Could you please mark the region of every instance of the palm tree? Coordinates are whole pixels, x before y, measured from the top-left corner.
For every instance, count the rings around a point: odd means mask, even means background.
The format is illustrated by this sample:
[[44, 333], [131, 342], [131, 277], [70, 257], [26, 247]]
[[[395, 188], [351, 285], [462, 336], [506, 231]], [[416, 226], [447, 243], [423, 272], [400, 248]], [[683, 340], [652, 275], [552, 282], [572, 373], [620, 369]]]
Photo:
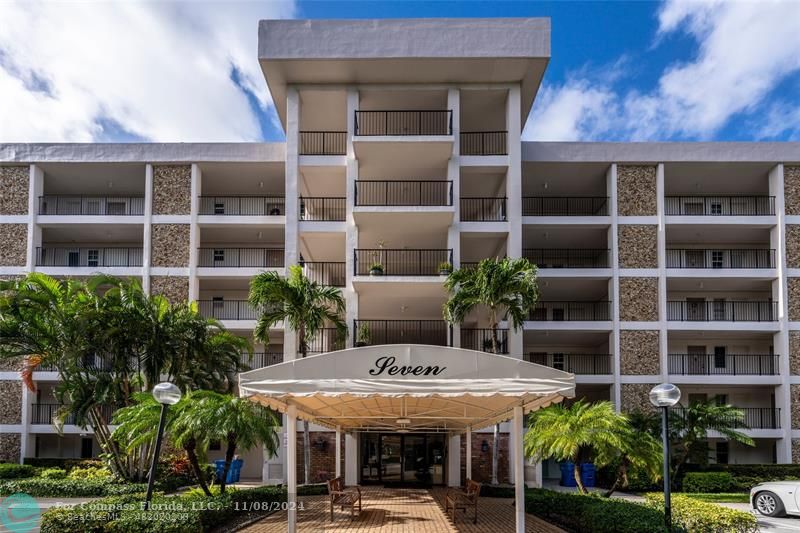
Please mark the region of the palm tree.
[[600, 466], [607, 464], [615, 454], [615, 450], [622, 449], [626, 441], [625, 437], [629, 429], [625, 416], [615, 412], [613, 405], [609, 402], [588, 403], [583, 400], [579, 400], [568, 407], [558, 404], [534, 412], [531, 418], [530, 430], [525, 434], [524, 445], [526, 456], [539, 460], [550, 458], [560, 461], [571, 461], [573, 465], [573, 475], [580, 493], [587, 493], [580, 475], [580, 462], [594, 455], [595, 465]]
[[[615, 479], [608, 491], [603, 496], [610, 497], [618, 487], [627, 488], [629, 481], [629, 475], [631, 471], [644, 473], [649, 479], [656, 481], [660, 478], [663, 454], [663, 446], [652, 434], [640, 432], [633, 421], [626, 416], [626, 422], [620, 430], [620, 448], [604, 448], [599, 450], [595, 463], [606, 464], [617, 463]], [[606, 457], [602, 454], [611, 452], [611, 457]], [[626, 415], [617, 415], [623, 417]]]
[[[260, 314], [254, 332], [255, 337], [266, 345], [269, 345], [269, 329], [282, 321], [292, 330], [296, 332], [299, 345], [299, 352], [304, 359], [308, 353], [308, 344], [328, 323], [337, 329], [337, 336], [344, 338], [347, 334], [347, 326], [343, 317], [345, 310], [345, 302], [341, 292], [338, 288], [320, 285], [306, 277], [300, 265], [292, 265], [289, 270], [289, 275], [284, 277], [275, 272], [262, 272], [251, 281], [249, 302]], [[310, 438], [308, 421], [303, 421], [304, 433], [304, 476], [305, 484], [310, 484]]]
[[[451, 324], [461, 324], [471, 312], [480, 307], [486, 308], [488, 314], [488, 320], [491, 330], [491, 353], [499, 354], [498, 324], [501, 317], [509, 320], [514, 331], [518, 331], [535, 305], [538, 297], [536, 278], [536, 267], [526, 259], [491, 258], [480, 261], [476, 268], [460, 269], [449, 274], [445, 282], [449, 297], [443, 308], [444, 318]], [[492, 459], [492, 484], [498, 484], [499, 434], [499, 423], [494, 428]]]

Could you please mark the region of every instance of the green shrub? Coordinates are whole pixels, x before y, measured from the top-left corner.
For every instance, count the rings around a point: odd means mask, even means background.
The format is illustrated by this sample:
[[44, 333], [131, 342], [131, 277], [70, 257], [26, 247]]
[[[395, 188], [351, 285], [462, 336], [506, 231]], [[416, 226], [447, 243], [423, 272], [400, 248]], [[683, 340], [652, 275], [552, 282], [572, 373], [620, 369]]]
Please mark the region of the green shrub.
[[[690, 532], [709, 533], [754, 533], [759, 531], [756, 518], [753, 514], [694, 499], [678, 494], [673, 494], [671, 500], [673, 523]], [[649, 493], [645, 495], [648, 506], [661, 512], [664, 505], [663, 494]]]
[[67, 477], [67, 473], [66, 470], [59, 468], [49, 468], [43, 470], [39, 473], [39, 477], [46, 479], [63, 479]]
[[327, 483], [323, 483], [321, 484], [299, 485], [297, 488], [297, 493], [301, 496], [324, 495], [328, 494]]
[[694, 493], [721, 493], [734, 491], [734, 476], [729, 472], [689, 472], [684, 476], [683, 483], [683, 491]]
[[482, 497], [507, 498], [515, 498], [515, 489], [513, 485], [499, 485], [481, 484], [480, 495]]
[[84, 480], [107, 480], [112, 478], [112, 473], [107, 467], [103, 466], [98, 467], [90, 466], [85, 467], [75, 467], [70, 470], [68, 476], [69, 479]]
[[121, 483], [112, 479], [103, 480], [54, 479], [34, 478], [7, 480], [0, 481], [0, 496], [5, 496], [22, 491], [34, 497], [84, 497], [117, 495], [138, 493], [146, 491], [146, 484]]
[[[41, 533], [62, 533], [66, 531], [71, 531], [75, 533], [101, 533], [104, 529], [105, 525], [115, 518], [120, 512], [113, 510], [112, 506], [119, 508], [123, 507], [138, 508], [144, 500], [144, 494], [129, 495], [109, 497], [87, 503], [75, 505], [74, 507], [53, 507], [42, 513]], [[109, 508], [108, 513], [100, 509]]]
[[582, 495], [571, 493], [564, 493], [541, 489], [534, 489], [526, 492], [526, 512], [536, 515], [565, 529], [577, 533], [664, 533], [664, 512], [642, 504], [618, 499], [603, 498], [596, 495]]
[[97, 459], [51, 458], [25, 458], [24, 463], [33, 467], [46, 468], [62, 468], [68, 472], [73, 468], [78, 467], [84, 468], [91, 467], [102, 467], [106, 465], [101, 460]]
[[36, 474], [34, 467], [27, 465], [22, 465], [14, 463], [0, 463], [0, 479], [9, 479], [28, 478], [32, 477]]
[[[800, 480], [800, 464], [742, 464], [732, 465], [712, 464], [704, 467], [697, 465], [687, 465], [685, 470], [676, 481], [681, 488], [686, 477], [694, 472], [725, 472], [733, 475], [733, 481], [730, 491], [748, 492], [754, 486], [762, 482], [785, 480]], [[690, 492], [685, 487], [683, 491]]]

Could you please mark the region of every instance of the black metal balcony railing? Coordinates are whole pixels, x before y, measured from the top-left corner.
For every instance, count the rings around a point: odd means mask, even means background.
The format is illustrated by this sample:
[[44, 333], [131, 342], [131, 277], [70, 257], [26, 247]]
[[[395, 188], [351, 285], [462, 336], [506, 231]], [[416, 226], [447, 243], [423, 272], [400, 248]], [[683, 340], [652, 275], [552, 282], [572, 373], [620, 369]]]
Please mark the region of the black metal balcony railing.
[[242, 364], [246, 365], [251, 369], [255, 369], [262, 368], [283, 362], [283, 352], [253, 352], [252, 357], [248, 354], [243, 354], [241, 360]]
[[39, 215], [88, 215], [123, 216], [144, 215], [144, 197], [83, 196], [58, 195], [39, 196]]
[[346, 198], [342, 197], [301, 197], [299, 200], [299, 220], [308, 221], [346, 221]]
[[213, 318], [219, 320], [257, 320], [259, 315], [256, 309], [250, 306], [248, 300], [198, 300], [198, 308], [201, 315], [207, 318]]
[[339, 333], [336, 328], [323, 328], [308, 344], [307, 352], [310, 354], [323, 353], [345, 349], [346, 345], [346, 337]]
[[[740, 429], [781, 429], [780, 412], [781, 408], [765, 407], [737, 407], [737, 409], [743, 412], [744, 418], [743, 423], [734, 423], [734, 427]], [[684, 407], [678, 407], [671, 410], [677, 417], [685, 417], [688, 409]]]
[[585, 354], [563, 353], [534, 353], [526, 354], [525, 359], [526, 361], [554, 368], [575, 374], [594, 375], [606, 375], [611, 374], [611, 364], [612, 358], [610, 354]]
[[609, 250], [605, 249], [523, 249], [523, 257], [536, 265], [540, 268], [608, 268], [609, 264]]
[[608, 197], [554, 197], [530, 196], [522, 198], [522, 206], [523, 216], [604, 216], [608, 215]]
[[691, 196], [665, 196], [665, 215], [696, 216], [752, 216], [775, 215], [775, 196], [712, 196], [695, 195]]
[[[62, 409], [62, 404], [54, 403], [35, 403], [31, 405], [31, 424], [53, 424], [58, 413]], [[112, 419], [114, 410], [110, 406], [104, 405], [99, 408], [105, 420], [110, 423]], [[66, 425], [73, 425], [76, 423], [74, 415], [68, 414], [62, 422]]]
[[668, 354], [668, 366], [670, 374], [681, 375], [777, 375], [779, 371], [779, 356], [772, 354], [693, 354], [682, 353], [678, 354]]
[[507, 155], [507, 131], [486, 131], [484, 132], [461, 132], [460, 137], [460, 155]]
[[143, 263], [143, 247], [47, 247], [36, 247], [36, 266], [96, 267], [140, 267]]
[[400, 344], [422, 344], [442, 346], [449, 346], [448, 336], [449, 326], [444, 320], [354, 320], [355, 341], [369, 345]]
[[399, 136], [422, 135], [452, 135], [452, 110], [370, 110], [368, 111], [355, 111], [355, 135], [362, 136]]
[[300, 131], [299, 136], [299, 155], [346, 155], [347, 141], [347, 131]]
[[[99, 372], [110, 372], [113, 368], [111, 359], [98, 355], [88, 355], [77, 361], [78, 367], [84, 370]], [[36, 367], [36, 371], [47, 372], [54, 372], [58, 371], [58, 367], [54, 364], [44, 364]], [[130, 360], [130, 368], [137, 369], [139, 368], [139, 359], [133, 356]]]
[[[488, 328], [461, 328], [460, 333], [461, 347], [467, 349], [487, 352], [493, 354], [492, 329]], [[496, 353], [503, 354], [508, 354], [508, 329], [501, 329], [499, 328], [497, 332], [497, 343], [498, 349]]]
[[272, 248], [210, 248], [198, 248], [198, 267], [229, 268], [250, 267], [254, 268], [263, 267], [284, 267], [284, 249]]
[[307, 261], [302, 263], [306, 277], [313, 281], [323, 285], [337, 287], [344, 287], [346, 283], [346, 262], [309, 262]]
[[610, 302], [606, 301], [539, 301], [530, 315], [530, 321], [606, 321], [611, 319]]
[[391, 276], [439, 276], [439, 264], [444, 263], [452, 264], [452, 249], [356, 249], [354, 251], [355, 275], [360, 276], [369, 275], [374, 266], [379, 265], [383, 268], [380, 274]]
[[507, 221], [506, 201], [505, 197], [466, 198], [462, 197], [460, 201], [460, 219], [463, 221], [478, 221], [482, 222], [489, 221]]
[[355, 206], [451, 206], [453, 201], [452, 192], [452, 182], [448, 180], [356, 180], [355, 185]]
[[199, 201], [199, 215], [258, 216], [280, 216], [285, 214], [285, 197], [277, 195], [269, 196], [200, 196]]
[[777, 303], [770, 301], [745, 301], [714, 300], [710, 301], [667, 301], [667, 320], [671, 321], [708, 322], [724, 321], [729, 322], [769, 322], [777, 320]]
[[775, 249], [666, 249], [666, 268], [732, 269], [746, 269], [775, 268]]

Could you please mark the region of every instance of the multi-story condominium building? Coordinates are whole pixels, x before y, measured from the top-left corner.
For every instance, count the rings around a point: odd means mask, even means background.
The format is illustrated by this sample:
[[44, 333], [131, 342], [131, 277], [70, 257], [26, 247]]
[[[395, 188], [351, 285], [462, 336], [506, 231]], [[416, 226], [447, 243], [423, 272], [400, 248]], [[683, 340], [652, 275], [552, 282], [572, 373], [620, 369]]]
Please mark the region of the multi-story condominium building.
[[[576, 374], [576, 397], [611, 401], [621, 410], [649, 409], [648, 389], [666, 380], [681, 386], [684, 405], [696, 398], [715, 398], [743, 409], [755, 447], [742, 447], [709, 434], [715, 461], [736, 463], [800, 461], [800, 143], [568, 143], [522, 142], [521, 135], [550, 55], [548, 19], [261, 21], [259, 57], [287, 142], [248, 144], [0, 144], [0, 275], [7, 277], [36, 271], [67, 278], [102, 272], [138, 278], [149, 292], [197, 301], [201, 312], [249, 338], [257, 316], [246, 302], [250, 277], [266, 269], [281, 272], [298, 263], [314, 281], [342, 288], [351, 336], [343, 341], [327, 329], [310, 346], [315, 355], [358, 345], [409, 343], [486, 350], [489, 337], [487, 317], [476, 313], [460, 326], [450, 327], [441, 318], [445, 297], [440, 262], [464, 269], [487, 257], [526, 257], [538, 266], [540, 301], [520, 332], [501, 324], [501, 350], [507, 355]], [[52, 427], [54, 371], [36, 371], [37, 393], [27, 391], [14, 368], [0, 368], [0, 459], [90, 456], [98, 452], [91, 430], [68, 424], [60, 436]], [[406, 473], [372, 468], [374, 460], [425, 463], [435, 484], [458, 478], [459, 453], [442, 434], [363, 434], [346, 440], [345, 461], [356, 462], [359, 482], [413, 481]], [[295, 333], [277, 328], [269, 346], [256, 346], [255, 368], [297, 358]], [[334, 472], [334, 432], [312, 425], [312, 479]], [[263, 461], [259, 449], [245, 453], [245, 476], [281, 483], [286, 475], [283, 456]], [[472, 478], [489, 480], [492, 427], [472, 432]], [[501, 426], [500, 483], [509, 479], [507, 426]], [[543, 465], [543, 476], [556, 476], [554, 465]], [[382, 265], [383, 275], [370, 275], [374, 263]]]

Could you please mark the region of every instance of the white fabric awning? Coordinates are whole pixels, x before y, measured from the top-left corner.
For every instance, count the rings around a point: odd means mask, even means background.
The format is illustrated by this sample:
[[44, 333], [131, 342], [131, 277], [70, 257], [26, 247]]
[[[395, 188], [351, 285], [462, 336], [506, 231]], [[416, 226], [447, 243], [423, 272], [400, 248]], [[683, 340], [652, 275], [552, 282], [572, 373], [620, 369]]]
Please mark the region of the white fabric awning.
[[522, 406], [526, 413], [574, 395], [574, 376], [569, 373], [509, 357], [462, 349], [424, 345], [380, 345], [333, 352], [291, 361], [243, 373], [239, 377], [240, 395], [282, 412], [294, 404], [299, 418], [330, 427], [340, 426], [347, 430], [392, 431], [396, 430], [462, 432], [468, 427], [481, 428], [511, 418], [514, 406]]

